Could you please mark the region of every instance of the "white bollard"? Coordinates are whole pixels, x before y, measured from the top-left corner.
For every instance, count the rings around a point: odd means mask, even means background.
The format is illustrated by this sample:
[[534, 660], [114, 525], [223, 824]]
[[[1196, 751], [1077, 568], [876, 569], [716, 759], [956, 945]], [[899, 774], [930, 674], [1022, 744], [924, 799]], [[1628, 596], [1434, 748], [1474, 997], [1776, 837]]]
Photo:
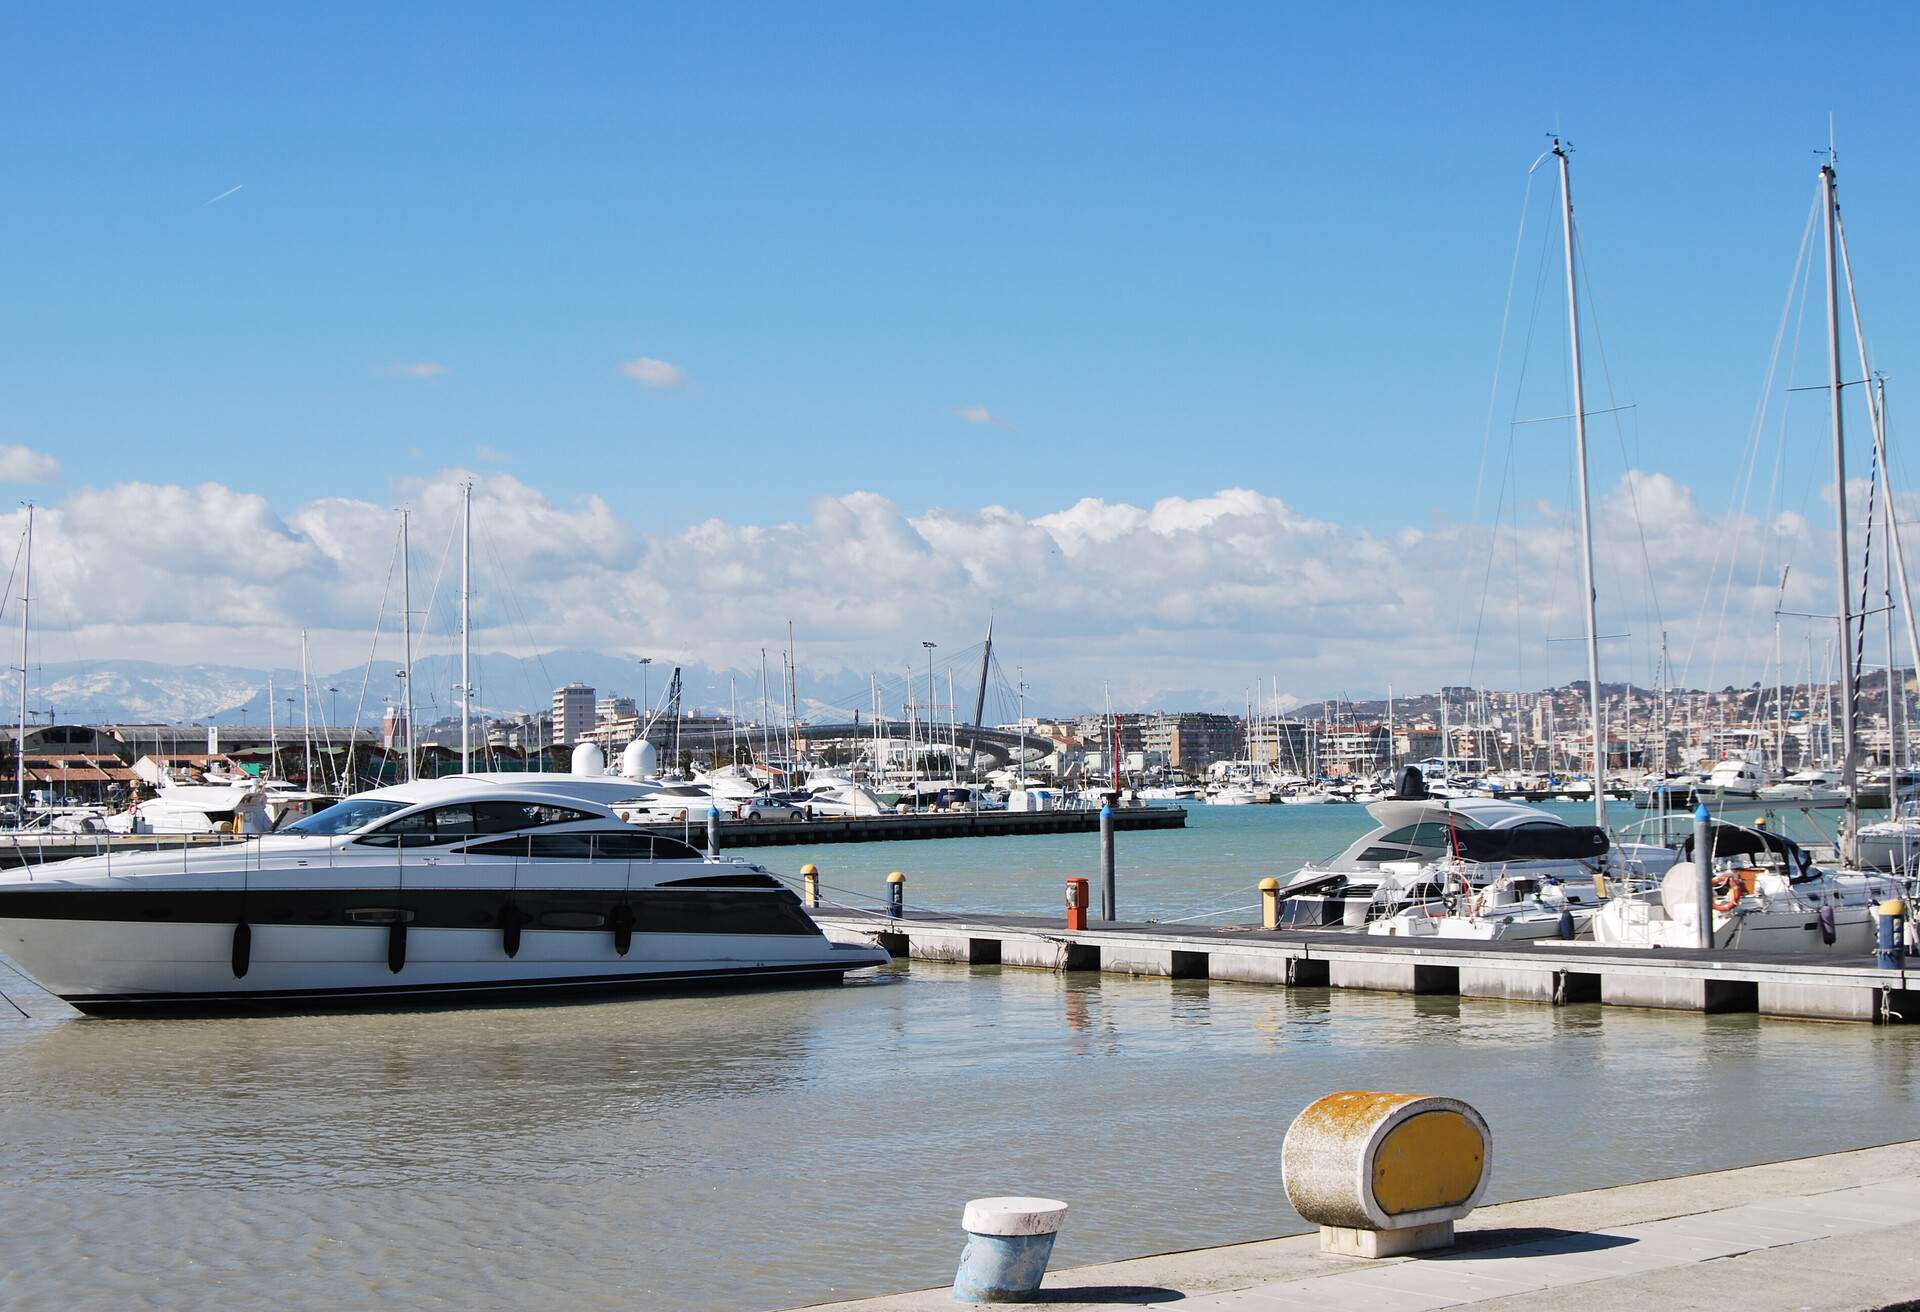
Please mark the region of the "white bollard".
[[952, 1290], [952, 1298], [966, 1303], [1025, 1302], [1041, 1285], [1058, 1232], [1069, 1206], [1064, 1202], [1046, 1198], [1011, 1196], [970, 1200], [963, 1213], [963, 1226], [968, 1236]]

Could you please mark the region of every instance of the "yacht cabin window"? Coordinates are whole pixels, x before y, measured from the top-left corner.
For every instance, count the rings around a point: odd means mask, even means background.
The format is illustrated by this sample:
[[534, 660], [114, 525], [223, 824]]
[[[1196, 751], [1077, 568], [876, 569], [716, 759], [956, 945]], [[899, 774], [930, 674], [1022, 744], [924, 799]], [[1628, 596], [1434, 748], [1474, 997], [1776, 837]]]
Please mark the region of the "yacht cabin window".
[[628, 832], [580, 832], [522, 835], [478, 843], [463, 849], [466, 854], [486, 856], [507, 856], [531, 859], [580, 860], [665, 860], [702, 859], [702, 853], [681, 840], [644, 831]]
[[1465, 816], [1456, 817], [1451, 824], [1439, 821], [1425, 821], [1389, 831], [1376, 837], [1357, 857], [1357, 861], [1372, 862], [1430, 859], [1451, 852], [1450, 828], [1480, 828]]
[[354, 832], [380, 818], [405, 809], [404, 803], [371, 799], [356, 799], [336, 803], [285, 827], [283, 831], [318, 836], [335, 836]]
[[451, 804], [402, 816], [357, 840], [371, 846], [408, 846], [439, 845], [487, 834], [509, 833], [528, 828], [598, 819], [590, 813], [542, 802], [482, 802]]

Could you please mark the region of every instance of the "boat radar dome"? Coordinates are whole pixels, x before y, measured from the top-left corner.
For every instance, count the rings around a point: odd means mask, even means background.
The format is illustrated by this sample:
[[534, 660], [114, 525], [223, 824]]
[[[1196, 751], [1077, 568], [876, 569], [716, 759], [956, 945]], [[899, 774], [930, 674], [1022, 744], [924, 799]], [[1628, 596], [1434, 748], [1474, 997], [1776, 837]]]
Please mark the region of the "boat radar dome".
[[657, 770], [657, 751], [652, 743], [645, 739], [637, 739], [628, 744], [622, 755], [620, 774], [627, 779], [642, 780], [653, 776]]
[[605, 774], [605, 760], [601, 749], [596, 743], [585, 742], [577, 745], [573, 750], [571, 757], [571, 772], [575, 775], [598, 776]]

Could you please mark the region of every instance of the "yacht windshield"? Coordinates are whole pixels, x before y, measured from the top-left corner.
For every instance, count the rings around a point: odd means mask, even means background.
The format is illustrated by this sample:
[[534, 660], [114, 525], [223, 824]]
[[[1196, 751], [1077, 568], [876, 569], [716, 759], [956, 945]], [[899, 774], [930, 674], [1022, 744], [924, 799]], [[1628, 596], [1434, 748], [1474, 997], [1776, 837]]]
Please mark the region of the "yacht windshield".
[[397, 802], [367, 799], [340, 802], [288, 826], [281, 832], [294, 832], [323, 836], [335, 836], [355, 832], [379, 819], [404, 809], [407, 804]]

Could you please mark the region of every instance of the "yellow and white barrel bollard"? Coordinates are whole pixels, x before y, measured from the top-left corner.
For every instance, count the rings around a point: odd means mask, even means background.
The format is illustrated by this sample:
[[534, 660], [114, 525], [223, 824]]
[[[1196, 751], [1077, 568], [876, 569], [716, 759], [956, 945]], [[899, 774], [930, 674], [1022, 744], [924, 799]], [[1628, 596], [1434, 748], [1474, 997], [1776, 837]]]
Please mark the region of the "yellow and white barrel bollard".
[[809, 863], [802, 866], [800, 871], [803, 881], [804, 894], [803, 901], [806, 906], [816, 908], [820, 906], [819, 885], [819, 873], [816, 865]]
[[1453, 1098], [1399, 1093], [1348, 1091], [1327, 1095], [1306, 1108], [1291, 1124], [1282, 1147], [1282, 1170], [1288, 1199], [1303, 1218], [1320, 1226], [1323, 1253], [1379, 1258], [1449, 1246], [1453, 1241], [1453, 1223], [1477, 1205], [1489, 1178], [1491, 1133], [1483, 1117], [1468, 1104]]

